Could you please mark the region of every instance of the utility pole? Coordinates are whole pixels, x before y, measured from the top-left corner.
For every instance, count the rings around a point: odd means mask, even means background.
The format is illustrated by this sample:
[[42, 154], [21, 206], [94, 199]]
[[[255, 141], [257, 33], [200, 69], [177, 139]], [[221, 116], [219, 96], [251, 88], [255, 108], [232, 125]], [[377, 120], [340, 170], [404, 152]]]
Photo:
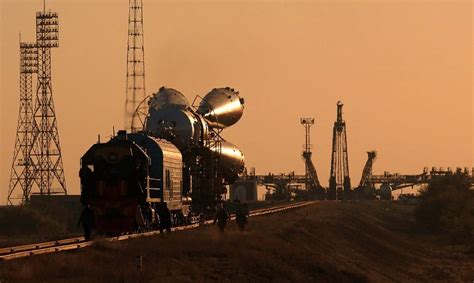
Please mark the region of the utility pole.
[[334, 124], [333, 133], [332, 151], [331, 162], [331, 171], [329, 183], [328, 199], [350, 199], [351, 190], [351, 186], [349, 174], [348, 154], [347, 145], [346, 124], [342, 117], [342, 113], [343, 104], [338, 100], [337, 107], [337, 119]]
[[144, 38], [143, 25], [143, 4], [142, 0], [129, 0], [128, 34], [127, 49], [127, 62], [126, 85], [125, 118], [125, 128], [132, 132], [143, 130], [148, 108], [148, 105], [143, 101], [146, 99], [145, 84]]

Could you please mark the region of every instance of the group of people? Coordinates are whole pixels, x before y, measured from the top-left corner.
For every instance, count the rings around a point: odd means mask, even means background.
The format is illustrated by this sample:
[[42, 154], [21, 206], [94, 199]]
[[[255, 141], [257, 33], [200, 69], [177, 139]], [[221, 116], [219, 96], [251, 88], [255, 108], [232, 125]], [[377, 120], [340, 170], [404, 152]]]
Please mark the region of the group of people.
[[[86, 205], [82, 213], [81, 214], [78, 222], [78, 226], [82, 225], [84, 232], [84, 236], [86, 241], [91, 240], [92, 236], [92, 230], [95, 229], [95, 217], [94, 213], [91, 208], [90, 205]], [[167, 233], [171, 233], [172, 221], [171, 213], [166, 204], [167, 203], [161, 203], [156, 206], [156, 213], [158, 217], [159, 229], [162, 234], [166, 231]], [[229, 214], [223, 205], [221, 206], [216, 215], [213, 223], [217, 225], [220, 232], [223, 233], [225, 229], [227, 223], [230, 219]], [[242, 232], [245, 230], [245, 226], [248, 224], [247, 217], [247, 212], [239, 205], [235, 212], [236, 222], [240, 231]]]
[[[213, 224], [217, 224], [218, 227], [220, 232], [223, 233], [225, 229], [227, 223], [229, 219], [229, 215], [226, 209], [225, 209], [223, 205], [218, 211], [214, 219], [214, 220]], [[247, 217], [247, 213], [243, 210], [241, 206], [239, 206], [236, 211], [235, 213], [236, 219], [235, 219], [240, 231], [242, 232], [245, 230], [245, 226], [248, 224]]]

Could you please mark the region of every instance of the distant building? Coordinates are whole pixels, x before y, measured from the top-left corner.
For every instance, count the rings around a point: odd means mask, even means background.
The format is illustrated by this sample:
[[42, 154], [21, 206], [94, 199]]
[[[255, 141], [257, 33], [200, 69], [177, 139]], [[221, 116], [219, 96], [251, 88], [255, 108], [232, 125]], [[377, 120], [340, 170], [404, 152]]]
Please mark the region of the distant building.
[[234, 182], [231, 186], [230, 191], [230, 200], [232, 201], [237, 199], [242, 202], [254, 202], [258, 200], [257, 195], [257, 182], [256, 178], [248, 178], [244, 179], [239, 179]]

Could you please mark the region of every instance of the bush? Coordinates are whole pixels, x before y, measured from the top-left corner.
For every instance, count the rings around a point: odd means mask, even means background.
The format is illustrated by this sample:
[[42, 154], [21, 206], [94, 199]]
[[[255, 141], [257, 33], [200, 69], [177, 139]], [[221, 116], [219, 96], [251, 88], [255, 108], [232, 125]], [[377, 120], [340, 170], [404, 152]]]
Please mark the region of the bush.
[[46, 217], [35, 210], [27, 207], [5, 207], [0, 210], [0, 234], [9, 236], [24, 235], [42, 234], [59, 233], [64, 232], [61, 224], [57, 221], [49, 217]]
[[415, 215], [418, 226], [423, 229], [432, 232], [446, 232], [454, 242], [467, 241], [474, 239], [474, 191], [469, 188], [471, 187], [469, 176], [462, 174], [455, 174], [455, 175], [440, 177], [433, 180], [426, 188], [421, 191], [420, 197], [420, 201], [415, 210]]
[[28, 206], [6, 206], [0, 208], [0, 236], [7, 236], [13, 240], [23, 241], [24, 238], [30, 238], [40, 240], [45, 239], [65, 237], [69, 235], [81, 233], [81, 229], [77, 227], [77, 221], [80, 214], [76, 211], [72, 211], [68, 207], [64, 207], [59, 205], [41, 206], [36, 207]]

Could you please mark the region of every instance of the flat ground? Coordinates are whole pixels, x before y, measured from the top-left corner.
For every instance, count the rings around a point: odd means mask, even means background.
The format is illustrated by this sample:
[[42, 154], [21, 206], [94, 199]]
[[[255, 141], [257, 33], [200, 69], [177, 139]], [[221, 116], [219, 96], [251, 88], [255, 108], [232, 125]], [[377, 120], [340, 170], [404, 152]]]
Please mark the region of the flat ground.
[[[411, 215], [412, 207], [383, 202], [319, 202], [311, 206], [268, 216], [250, 218], [247, 232], [240, 233], [232, 221], [224, 235], [220, 235], [212, 225], [190, 231], [178, 232], [168, 236], [159, 236], [112, 243], [99, 241], [92, 247], [76, 251], [39, 256], [0, 263], [0, 281], [5, 282], [26, 281], [45, 282], [141, 282], [174, 281], [272, 281], [365, 282], [462, 281], [471, 283], [474, 279], [474, 248], [464, 246], [452, 246], [439, 236], [427, 235], [416, 232]], [[143, 256], [143, 268], [141, 272], [136, 267], [136, 255]]]

